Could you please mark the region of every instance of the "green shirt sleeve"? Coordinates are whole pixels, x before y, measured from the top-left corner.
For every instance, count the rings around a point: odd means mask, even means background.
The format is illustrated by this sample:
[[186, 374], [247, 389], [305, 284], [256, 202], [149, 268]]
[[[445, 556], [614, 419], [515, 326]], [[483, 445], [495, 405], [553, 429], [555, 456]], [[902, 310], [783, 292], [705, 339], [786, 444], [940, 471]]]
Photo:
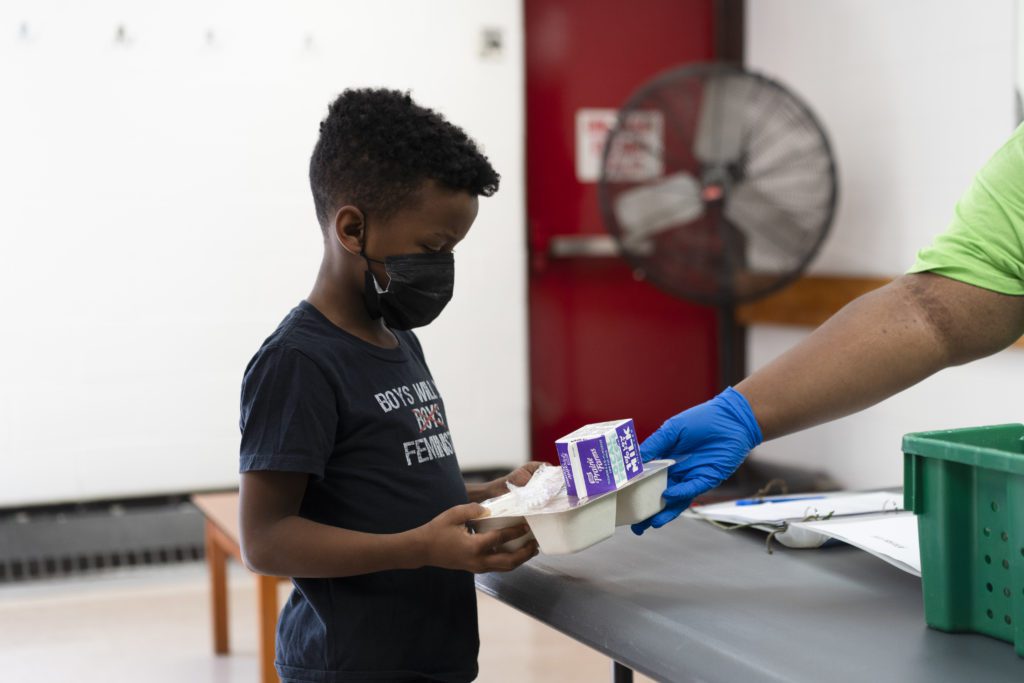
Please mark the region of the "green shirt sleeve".
[[938, 236], [932, 245], [920, 251], [910, 273], [931, 272], [986, 289], [1010, 295], [1024, 295], [1024, 126], [1022, 124], [977, 174], [969, 187], [957, 203], [952, 221], [946, 231]]

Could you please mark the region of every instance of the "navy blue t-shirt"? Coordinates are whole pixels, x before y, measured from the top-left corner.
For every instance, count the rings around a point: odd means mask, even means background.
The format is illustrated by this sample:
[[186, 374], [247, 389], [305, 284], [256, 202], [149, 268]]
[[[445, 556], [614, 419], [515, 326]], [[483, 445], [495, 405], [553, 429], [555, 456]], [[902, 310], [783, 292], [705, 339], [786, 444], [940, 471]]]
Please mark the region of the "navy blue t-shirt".
[[[250, 361], [242, 383], [240, 472], [263, 470], [310, 473], [300, 512], [305, 518], [351, 530], [374, 533], [397, 533], [425, 524], [446, 509], [468, 502], [442, 402], [414, 333], [395, 331], [400, 347], [386, 350], [364, 341], [337, 327], [305, 300], [287, 316]], [[293, 578], [294, 589], [278, 621], [276, 664], [281, 677], [288, 681], [471, 681], [476, 677], [479, 641], [473, 577], [470, 573], [428, 567], [415, 570], [394, 570], [344, 578], [322, 579]]]

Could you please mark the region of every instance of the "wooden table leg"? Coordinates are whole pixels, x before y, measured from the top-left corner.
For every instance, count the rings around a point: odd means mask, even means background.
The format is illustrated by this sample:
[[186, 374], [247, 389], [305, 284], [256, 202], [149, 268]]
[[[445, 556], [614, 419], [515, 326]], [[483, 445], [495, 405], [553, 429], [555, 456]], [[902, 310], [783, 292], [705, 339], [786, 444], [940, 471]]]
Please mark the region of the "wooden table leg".
[[217, 542], [218, 534], [216, 529], [211, 522], [207, 519], [205, 533], [205, 549], [210, 578], [212, 623], [214, 647], [215, 654], [227, 654], [229, 650], [228, 633], [226, 556], [226, 552]]
[[276, 629], [278, 614], [277, 587], [280, 579], [273, 576], [257, 575], [260, 676], [261, 683], [280, 683], [274, 666]]

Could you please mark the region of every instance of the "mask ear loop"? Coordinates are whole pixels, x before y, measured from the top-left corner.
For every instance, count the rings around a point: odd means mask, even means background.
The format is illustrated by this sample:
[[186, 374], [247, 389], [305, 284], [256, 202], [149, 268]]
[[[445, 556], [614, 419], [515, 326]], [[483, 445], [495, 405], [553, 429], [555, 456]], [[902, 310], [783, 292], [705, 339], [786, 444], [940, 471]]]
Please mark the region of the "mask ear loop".
[[[368, 287], [371, 282], [377, 294], [385, 294], [390, 286], [390, 274], [387, 270], [387, 266], [386, 261], [374, 259], [370, 257], [366, 254], [367, 228], [368, 223], [364, 213], [363, 222], [363, 242], [361, 246], [360, 256], [362, 256], [366, 264], [366, 275], [365, 280]], [[382, 288], [374, 275], [370, 266], [371, 263], [376, 263], [384, 265], [389, 278], [388, 287]]]
[[375, 320], [382, 317], [382, 311], [380, 299], [382, 291], [371, 269], [370, 264], [372, 260], [365, 254], [365, 217], [364, 224], [363, 242], [361, 246], [360, 254], [364, 259], [366, 266], [364, 273], [364, 288], [363, 297], [366, 308], [371, 318]]

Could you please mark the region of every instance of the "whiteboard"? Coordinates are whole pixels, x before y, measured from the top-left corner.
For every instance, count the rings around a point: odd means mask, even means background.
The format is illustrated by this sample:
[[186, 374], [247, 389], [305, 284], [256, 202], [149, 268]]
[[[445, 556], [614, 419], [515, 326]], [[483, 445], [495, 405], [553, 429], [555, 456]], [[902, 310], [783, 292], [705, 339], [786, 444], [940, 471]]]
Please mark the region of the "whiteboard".
[[[500, 193], [483, 201], [475, 228], [457, 251], [457, 295], [443, 317], [420, 335], [445, 401], [463, 468], [513, 465], [527, 458], [522, 46], [521, 3], [517, 0], [481, 3], [470, 0], [357, 2], [332, 0], [272, 4], [187, 1], [158, 6], [153, 3], [35, 1], [0, 3], [0, 304], [4, 317], [0, 353], [0, 506], [139, 496], [237, 485], [239, 387], [245, 365], [265, 337], [312, 286], [323, 247], [307, 182], [308, 159], [328, 103], [345, 87], [377, 85], [409, 89], [419, 102], [439, 110], [478, 140], [503, 177]], [[483, 30], [499, 31], [504, 41], [499, 55], [482, 53]]]

